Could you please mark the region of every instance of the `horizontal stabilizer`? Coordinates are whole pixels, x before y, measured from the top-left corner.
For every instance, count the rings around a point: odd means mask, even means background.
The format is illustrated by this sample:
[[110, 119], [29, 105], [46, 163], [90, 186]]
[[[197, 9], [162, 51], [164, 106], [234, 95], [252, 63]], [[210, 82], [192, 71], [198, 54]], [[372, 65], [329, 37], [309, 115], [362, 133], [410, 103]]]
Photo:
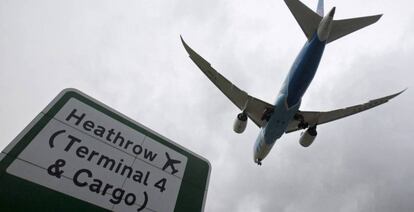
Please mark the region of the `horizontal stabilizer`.
[[371, 16], [356, 18], [340, 20], [334, 20], [332, 24], [332, 28], [328, 38], [327, 43], [331, 42], [344, 36], [363, 28], [376, 22], [380, 19], [382, 15], [373, 15], [375, 16]]
[[284, 0], [286, 4], [295, 18], [298, 23], [308, 39], [309, 40], [311, 39], [313, 35], [316, 31], [322, 18], [321, 16], [320, 16], [311, 9], [298, 0]]

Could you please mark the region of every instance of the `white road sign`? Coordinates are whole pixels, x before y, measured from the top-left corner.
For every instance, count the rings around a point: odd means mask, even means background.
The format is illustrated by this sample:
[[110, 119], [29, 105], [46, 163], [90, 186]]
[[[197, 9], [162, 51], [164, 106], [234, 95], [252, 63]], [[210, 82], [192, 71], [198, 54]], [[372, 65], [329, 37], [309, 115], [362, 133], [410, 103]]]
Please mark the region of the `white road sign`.
[[[191, 191], [203, 190], [201, 200], [200, 210], [203, 210], [210, 168], [207, 161], [169, 141], [155, 133], [119, 114], [76, 90], [69, 89], [62, 92], [55, 102], [59, 103], [64, 99], [64, 103], [51, 115], [50, 111], [56, 104], [49, 106], [41, 116], [34, 120], [33, 126], [40, 127], [27, 144], [7, 166], [6, 173], [95, 205], [101, 208], [114, 211], [176, 211], [180, 208], [194, 208], [191, 204], [187, 207], [183, 201], [178, 201], [181, 206], [176, 204], [181, 190], [184, 194], [179, 199], [194, 198], [188, 196]], [[192, 180], [190, 168], [187, 168], [187, 163], [194, 158], [207, 164], [208, 169], [205, 176], [204, 189], [202, 184], [197, 185], [197, 179]], [[11, 150], [27, 133], [32, 127], [23, 132], [2, 154], [12, 156]], [[43, 116], [47, 116], [48, 121], [39, 126]], [[194, 170], [194, 177], [198, 177], [200, 170]], [[191, 186], [181, 186], [187, 181]]]

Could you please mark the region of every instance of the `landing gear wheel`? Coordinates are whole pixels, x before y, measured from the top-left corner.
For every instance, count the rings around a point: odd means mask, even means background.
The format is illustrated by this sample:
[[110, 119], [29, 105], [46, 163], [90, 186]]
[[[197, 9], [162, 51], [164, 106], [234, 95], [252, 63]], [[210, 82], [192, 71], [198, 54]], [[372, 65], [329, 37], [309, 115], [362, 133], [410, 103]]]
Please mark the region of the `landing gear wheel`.
[[298, 128], [301, 129], [306, 129], [309, 125], [309, 124], [304, 122], [300, 122], [298, 125]]
[[274, 111], [274, 109], [272, 108], [266, 108], [263, 113], [262, 117], [261, 118], [262, 122], [264, 120], [269, 121], [270, 118]]
[[308, 123], [304, 121], [304, 117], [303, 116], [299, 114], [295, 114], [294, 116], [294, 120], [298, 121], [299, 123], [297, 127], [300, 129], [306, 129], [309, 125]]
[[314, 126], [309, 127], [308, 132], [311, 136], [317, 136], [317, 134], [316, 125]]

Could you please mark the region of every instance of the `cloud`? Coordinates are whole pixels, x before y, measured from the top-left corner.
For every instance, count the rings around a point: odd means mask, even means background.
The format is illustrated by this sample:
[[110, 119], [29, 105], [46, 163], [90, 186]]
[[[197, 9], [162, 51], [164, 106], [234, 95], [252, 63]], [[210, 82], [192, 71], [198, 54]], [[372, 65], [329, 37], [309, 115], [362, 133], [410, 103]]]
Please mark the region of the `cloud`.
[[[405, 93], [385, 105], [353, 117], [318, 127], [319, 135], [312, 147], [304, 149], [298, 143], [299, 133], [288, 134], [279, 140], [262, 167], [255, 166], [252, 158], [253, 144], [259, 130], [250, 122], [243, 136], [232, 132], [233, 121], [239, 112], [192, 63], [180, 43], [179, 34], [183, 35], [187, 42], [227, 78], [256, 97], [272, 103], [293, 60], [306, 38], [282, 1], [259, 2], [255, 1], [179, 1], [167, 2], [145, 1], [94, 1], [89, 3], [82, 1], [37, 1], [33, 4], [21, 1], [1, 1], [0, 7], [0, 94], [3, 100], [0, 112], [2, 118], [0, 147], [4, 147], [64, 87], [76, 87], [169, 138], [209, 159], [213, 165], [205, 211], [412, 211], [414, 205], [410, 198], [414, 192], [412, 161], [414, 147], [412, 143], [413, 91], [412, 56], [414, 52], [412, 3], [408, 1], [390, 2], [386, 1], [338, 2], [338, 17], [343, 18], [385, 12], [384, 17], [375, 25], [330, 44], [327, 48], [318, 72], [304, 99], [302, 108], [308, 110], [326, 110], [353, 105], [409, 87]], [[304, 1], [309, 5], [315, 5], [314, 1]]]

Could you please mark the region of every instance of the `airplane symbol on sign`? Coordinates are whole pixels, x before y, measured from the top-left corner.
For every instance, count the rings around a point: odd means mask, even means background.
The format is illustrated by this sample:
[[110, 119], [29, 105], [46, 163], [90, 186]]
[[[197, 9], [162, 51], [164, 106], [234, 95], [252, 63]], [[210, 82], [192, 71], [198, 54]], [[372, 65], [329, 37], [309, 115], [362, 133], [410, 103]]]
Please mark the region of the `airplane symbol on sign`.
[[165, 151], [166, 158], [167, 156], [167, 161], [163, 167], [162, 169], [163, 171], [167, 169], [169, 167], [171, 167], [172, 171], [171, 174], [173, 174], [173, 175], [179, 171], [174, 167], [174, 164], [178, 164], [182, 162], [178, 160], [171, 159], [169, 154], [166, 152]]

